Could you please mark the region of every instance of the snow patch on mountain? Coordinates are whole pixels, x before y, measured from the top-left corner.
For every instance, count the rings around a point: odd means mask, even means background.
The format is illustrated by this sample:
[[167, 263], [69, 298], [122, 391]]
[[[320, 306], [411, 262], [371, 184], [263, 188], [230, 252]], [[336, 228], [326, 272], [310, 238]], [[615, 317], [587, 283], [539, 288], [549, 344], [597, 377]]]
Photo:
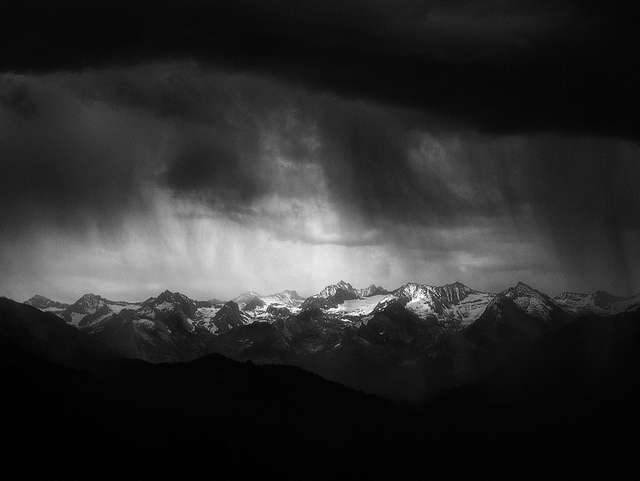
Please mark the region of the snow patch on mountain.
[[161, 311], [163, 310], [172, 309], [174, 308], [174, 304], [166, 301], [154, 305], [154, 308]]
[[212, 319], [222, 306], [218, 305], [219, 306], [207, 307], [202, 307], [197, 309], [198, 318], [207, 319]]
[[136, 303], [120, 302], [108, 302], [107, 305], [112, 312], [116, 314], [120, 313], [123, 309], [137, 310], [141, 309], [141, 305]]
[[520, 281], [515, 287], [511, 287], [499, 294], [512, 300], [528, 314], [540, 319], [549, 321], [556, 317], [561, 316], [564, 312], [560, 308], [550, 297], [543, 293], [534, 289]]
[[155, 322], [153, 320], [149, 319], [141, 318], [143, 319], [134, 319], [133, 322], [136, 327], [140, 327], [146, 329], [154, 329], [155, 326]]
[[290, 290], [265, 296], [252, 291], [249, 291], [233, 299], [243, 313], [247, 315], [247, 324], [258, 320], [271, 321], [279, 317], [300, 313], [300, 308], [305, 299], [298, 295], [296, 291]]
[[370, 315], [382, 300], [391, 297], [387, 295], [374, 295], [372, 296], [358, 299], [346, 300], [341, 304], [334, 308], [327, 309], [325, 313], [333, 315], [349, 317], [356, 317]]
[[404, 304], [406, 309], [416, 314], [421, 318], [435, 317], [442, 326], [454, 330], [462, 329], [478, 319], [495, 294], [477, 291], [469, 288], [461, 283], [458, 282], [441, 286], [431, 286], [414, 283], [408, 283], [395, 290], [392, 294], [396, 299]]
[[256, 299], [261, 300], [261, 295], [252, 291], [248, 291], [231, 300], [238, 305], [241, 310], [245, 310], [248, 305]]
[[623, 297], [615, 296], [604, 291], [596, 291], [595, 293], [589, 294], [570, 292], [565, 292], [560, 295], [553, 298], [554, 302], [564, 310], [574, 317], [589, 315], [607, 316], [631, 310], [637, 309], [640, 302], [640, 293], [636, 295], [628, 297]]
[[88, 315], [84, 313], [71, 312], [70, 315], [70, 320], [68, 320], [68, 323], [76, 327], [78, 327], [79, 323]]
[[268, 305], [281, 305], [293, 309], [297, 309], [301, 306], [305, 299], [297, 294], [296, 290], [285, 290], [285, 291], [267, 296], [261, 297], [263, 302]]

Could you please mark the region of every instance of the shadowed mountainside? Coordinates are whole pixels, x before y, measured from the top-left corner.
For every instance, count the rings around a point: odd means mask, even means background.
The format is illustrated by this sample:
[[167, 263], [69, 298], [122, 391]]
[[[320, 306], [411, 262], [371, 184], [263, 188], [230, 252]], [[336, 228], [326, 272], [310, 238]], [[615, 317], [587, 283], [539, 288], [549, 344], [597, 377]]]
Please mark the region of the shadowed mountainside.
[[[218, 476], [260, 475], [286, 478], [367, 475], [383, 478], [423, 475], [438, 476], [488, 476], [502, 478], [585, 474], [614, 476], [636, 468], [633, 459], [640, 445], [637, 387], [640, 383], [640, 315], [635, 311], [614, 316], [582, 318], [569, 325], [542, 333], [516, 350], [500, 351], [505, 361], [479, 382], [441, 392], [415, 407], [402, 407], [342, 386], [294, 367], [242, 363], [214, 354], [185, 363], [151, 364], [138, 360], [114, 359], [99, 363], [90, 372], [66, 367], [42, 358], [51, 357], [29, 329], [7, 329], [17, 323], [33, 324], [33, 319], [20, 320], [19, 314], [33, 311], [0, 310], [0, 374], [3, 384], [2, 439], [7, 466], [19, 467], [24, 475], [90, 475], [96, 478], [177, 476], [195, 478]], [[52, 339], [69, 326], [52, 324]], [[87, 338], [81, 335], [67, 341], [83, 345]], [[6, 336], [18, 331], [20, 343]]]

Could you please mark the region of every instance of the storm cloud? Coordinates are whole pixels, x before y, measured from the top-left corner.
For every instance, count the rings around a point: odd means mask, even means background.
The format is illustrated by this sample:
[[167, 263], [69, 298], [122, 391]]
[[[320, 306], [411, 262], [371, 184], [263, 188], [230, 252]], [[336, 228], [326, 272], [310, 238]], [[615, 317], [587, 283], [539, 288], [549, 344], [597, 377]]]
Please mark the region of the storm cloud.
[[141, 149], [151, 147], [142, 133], [146, 129], [135, 118], [116, 114], [108, 109], [88, 106], [62, 89], [18, 76], [4, 75], [0, 83], [0, 89], [5, 96], [16, 96], [12, 92], [21, 92], [20, 102], [11, 104], [0, 113], [0, 150], [2, 154], [0, 170], [3, 186], [0, 192], [0, 224], [6, 236], [12, 229], [29, 222], [58, 224], [66, 228], [81, 231], [87, 222], [94, 222], [96, 227], [110, 231], [112, 225], [119, 223], [123, 212], [146, 209], [142, 185], [148, 159]]
[[[27, 269], [15, 256], [29, 257], [47, 239], [73, 239], [75, 252], [108, 257], [113, 285], [125, 270], [114, 267], [146, 252], [130, 282], [150, 289], [174, 272], [179, 278], [212, 279], [217, 289], [260, 288], [248, 281], [295, 289], [303, 277], [311, 294], [335, 275], [357, 283], [450, 282], [459, 279], [477, 288], [500, 289], [520, 278], [548, 291], [608, 289], [625, 294], [640, 290], [640, 218], [637, 78], [631, 67], [639, 43], [620, 3], [597, 15], [588, 2], [347, 2], [232, 2], [98, 2], [90, 4], [68, 1], [39, 10], [26, 3], [4, 3], [0, 17], [0, 173], [5, 187], [0, 192], [3, 270], [12, 275], [27, 270], [37, 276], [39, 258]], [[253, 238], [262, 239], [264, 250], [249, 246]], [[295, 262], [277, 257], [295, 251]]]
[[0, 7], [0, 68], [6, 71], [37, 72], [94, 68], [159, 60], [192, 59], [217, 68], [257, 73], [350, 98], [361, 98], [430, 110], [457, 123], [492, 133], [559, 130], [582, 134], [637, 136], [638, 128], [637, 78], [634, 67], [640, 46], [628, 2], [609, 2], [606, 7], [590, 1], [537, 2], [387, 1], [290, 1], [266, 2], [252, 1], [110, 1], [86, 2], [70, 0], [47, 5], [8, 1]]

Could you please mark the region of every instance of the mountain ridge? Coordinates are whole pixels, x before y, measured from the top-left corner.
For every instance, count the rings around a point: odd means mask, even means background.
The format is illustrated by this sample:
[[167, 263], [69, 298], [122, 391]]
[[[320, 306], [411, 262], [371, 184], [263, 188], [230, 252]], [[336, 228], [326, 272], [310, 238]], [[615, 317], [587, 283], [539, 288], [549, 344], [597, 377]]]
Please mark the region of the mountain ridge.
[[[566, 299], [587, 297], [591, 296], [595, 298], [600, 297], [611, 299], [615, 301], [622, 300], [627, 300], [640, 298], [640, 293], [626, 296], [615, 295], [603, 290], [597, 290], [591, 293], [587, 293], [575, 291], [565, 291], [553, 297], [546, 294], [531, 287], [523, 281], [519, 281], [513, 286], [508, 287], [501, 291], [492, 292], [484, 291], [478, 291], [470, 287], [459, 281], [455, 281], [448, 284], [438, 285], [422, 284], [418, 282], [408, 282], [392, 290], [388, 290], [371, 283], [368, 287], [358, 289], [351, 286], [351, 284], [342, 280], [337, 283], [326, 286], [320, 292], [325, 291], [328, 287], [344, 285], [349, 286], [354, 292], [361, 293], [361, 297], [367, 297], [372, 288], [383, 291], [386, 293], [392, 293], [398, 291], [404, 287], [412, 285], [434, 288], [439, 288], [456, 287], [475, 292], [484, 292], [495, 295], [502, 293], [511, 289], [516, 289], [520, 285], [541, 293], [555, 301]], [[94, 296], [102, 299], [107, 300], [99, 295], [89, 293], [82, 296], [72, 303], [67, 303], [58, 301], [39, 293], [22, 302], [29, 305], [40, 302], [59, 305], [67, 307], [72, 305], [83, 297], [88, 296]], [[275, 297], [281, 294], [285, 294], [289, 293], [297, 299], [304, 300], [319, 295], [315, 294], [307, 297], [300, 296], [296, 290], [285, 289], [284, 291], [268, 295], [263, 295], [251, 290], [230, 299], [238, 303], [239, 298], [245, 295], [250, 294], [259, 297]], [[201, 302], [215, 304], [220, 304], [226, 302], [216, 298], [210, 298], [203, 301], [190, 298], [197, 302]], [[154, 297], [138, 301], [109, 301], [121, 304], [140, 304], [146, 300], [152, 299]], [[173, 292], [168, 290], [162, 292]]]
[[458, 281], [438, 287], [409, 282], [390, 292], [374, 285], [358, 290], [347, 282], [341, 281], [304, 300], [293, 290], [262, 297], [251, 291], [230, 301], [215, 303], [194, 300], [183, 294], [166, 290], [139, 303], [108, 300], [96, 294], [86, 294], [59, 315], [68, 325], [107, 346], [121, 357], [155, 362], [188, 361], [210, 353], [218, 353], [237, 360], [297, 366], [357, 389], [396, 399], [412, 399], [421, 394], [483, 378], [495, 369], [505, 353], [531, 343], [544, 334], [576, 321], [577, 317], [564, 310], [550, 297], [522, 282], [497, 293], [478, 292]]

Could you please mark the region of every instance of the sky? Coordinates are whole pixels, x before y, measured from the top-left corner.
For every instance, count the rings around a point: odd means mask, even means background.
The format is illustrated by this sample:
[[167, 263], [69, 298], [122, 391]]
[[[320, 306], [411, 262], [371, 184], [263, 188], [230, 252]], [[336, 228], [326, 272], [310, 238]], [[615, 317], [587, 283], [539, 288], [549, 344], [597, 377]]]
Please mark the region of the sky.
[[22, 301], [37, 293], [68, 303], [89, 292], [120, 300], [143, 300], [168, 288], [198, 299], [230, 299], [249, 289], [266, 295], [289, 288], [309, 296], [342, 279], [360, 288], [375, 283], [391, 290], [409, 281], [437, 285], [460, 281], [477, 290], [498, 292], [521, 281], [549, 294], [603, 290], [620, 295], [640, 293], [640, 80], [635, 69], [640, 53], [640, 38], [626, 2], [518, 1], [316, 1], [67, 1], [40, 3], [8, 0], [0, 8], [0, 294]]

